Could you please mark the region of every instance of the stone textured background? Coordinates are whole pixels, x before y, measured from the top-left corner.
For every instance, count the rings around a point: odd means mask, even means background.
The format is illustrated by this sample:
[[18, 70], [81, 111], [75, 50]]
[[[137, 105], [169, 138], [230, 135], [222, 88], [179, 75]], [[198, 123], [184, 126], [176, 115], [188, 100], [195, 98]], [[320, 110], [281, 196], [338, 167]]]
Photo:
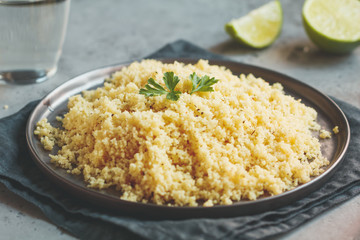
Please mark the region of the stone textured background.
[[[360, 108], [360, 47], [350, 55], [336, 56], [320, 52], [309, 40], [302, 26], [301, 12], [303, 1], [281, 0], [284, 14], [282, 33], [272, 46], [262, 50], [252, 50], [240, 46], [230, 39], [224, 30], [224, 24], [232, 18], [236, 18], [267, 2], [263, 0], [250, 1], [228, 0], [185, 0], [177, 1], [155, 0], [72, 0], [67, 34], [57, 73], [53, 78], [41, 84], [20, 86], [0, 84], [0, 117], [5, 117], [17, 111], [30, 101], [42, 98], [53, 89], [71, 78], [90, 70], [103, 66], [139, 59], [155, 51], [168, 43], [181, 39], [189, 41], [212, 52], [224, 55], [233, 60], [275, 70], [295, 78], [308, 84], [327, 94], [348, 102]], [[72, 237], [48, 222], [38, 209], [8, 191], [4, 186], [0, 185], [0, 239], [72, 239]], [[357, 197], [324, 214], [310, 222], [283, 236], [276, 239], [360, 239], [360, 197]], [[3, 105], [8, 105], [9, 109], [4, 109]]]

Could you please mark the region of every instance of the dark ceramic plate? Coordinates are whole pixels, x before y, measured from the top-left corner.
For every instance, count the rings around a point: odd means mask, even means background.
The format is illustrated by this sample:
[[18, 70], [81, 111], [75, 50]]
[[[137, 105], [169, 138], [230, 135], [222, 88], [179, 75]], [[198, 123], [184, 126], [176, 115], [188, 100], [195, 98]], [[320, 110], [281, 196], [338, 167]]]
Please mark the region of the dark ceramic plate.
[[[119, 64], [94, 70], [74, 78], [55, 89], [40, 102], [32, 113], [28, 121], [26, 132], [28, 146], [35, 162], [39, 167], [50, 179], [76, 197], [100, 206], [105, 206], [114, 211], [141, 216], [154, 216], [174, 219], [196, 217], [226, 217], [253, 214], [278, 208], [307, 195], [328, 181], [330, 177], [340, 164], [347, 149], [350, 138], [350, 131], [348, 121], [339, 107], [330, 99], [322, 93], [299, 81], [274, 71], [230, 61], [208, 61], [212, 64], [227, 66], [235, 74], [246, 73], [253, 73], [256, 77], [261, 77], [271, 83], [279, 82], [283, 85], [286, 93], [296, 98], [301, 98], [305, 104], [314, 108], [318, 113], [318, 122], [329, 131], [335, 126], [339, 126], [340, 132], [329, 139], [321, 140], [323, 155], [329, 159], [330, 163], [322, 174], [314, 178], [309, 182], [276, 196], [264, 197], [254, 201], [240, 201], [230, 205], [221, 205], [210, 207], [174, 207], [132, 202], [119, 199], [119, 193], [113, 190], [99, 190], [87, 188], [81, 177], [72, 175], [50, 163], [49, 152], [44, 150], [37, 138], [33, 133], [37, 122], [44, 118], [48, 118], [49, 122], [57, 126], [56, 116], [66, 114], [68, 98], [85, 90], [103, 86], [104, 79], [114, 72], [128, 65], [130, 63]], [[162, 62], [171, 62], [175, 60], [187, 63], [195, 63], [197, 60], [187, 59], [163, 59]], [[55, 154], [56, 149], [51, 153]]]

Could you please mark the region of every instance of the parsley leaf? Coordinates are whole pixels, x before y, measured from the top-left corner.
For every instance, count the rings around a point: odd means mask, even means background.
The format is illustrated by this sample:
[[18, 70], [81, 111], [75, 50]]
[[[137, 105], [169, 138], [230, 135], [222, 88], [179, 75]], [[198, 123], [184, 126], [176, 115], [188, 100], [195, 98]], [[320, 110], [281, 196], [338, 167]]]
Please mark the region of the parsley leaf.
[[180, 91], [176, 91], [174, 90], [177, 84], [178, 84], [180, 80], [176, 75], [175, 77], [174, 72], [165, 72], [164, 75], [163, 79], [165, 83], [165, 84], [170, 91], [167, 95], [166, 98], [170, 100], [176, 101], [179, 99], [179, 95], [182, 93]]
[[148, 83], [149, 84], [145, 85], [145, 89], [140, 89], [139, 93], [142, 94], [143, 94], [147, 97], [152, 96], [157, 96], [162, 95], [167, 93], [167, 92], [162, 86], [155, 82], [156, 81], [152, 78], [150, 78], [149, 80], [148, 78]]
[[[179, 83], [180, 79], [174, 75], [174, 72], [165, 72], [163, 78], [163, 80], [166, 86], [169, 91], [168, 91], [158, 83], [152, 78], [148, 79], [148, 84], [145, 85], [145, 88], [140, 89], [139, 93], [145, 95], [146, 97], [153, 96], [158, 96], [166, 94], [166, 98], [170, 100], [176, 101], [179, 99], [181, 92], [179, 91], [175, 91], [175, 86]], [[189, 77], [192, 82], [192, 89], [190, 93], [191, 95], [195, 92], [210, 92], [214, 91], [212, 86], [220, 80], [212, 78], [206, 75], [202, 77], [197, 76], [195, 72], [189, 76]]]
[[170, 100], [177, 101], [181, 92], [175, 90], [176, 85], [177, 85], [180, 80], [177, 76], [175, 76], [173, 72], [165, 72], [164, 75], [163, 79], [165, 84], [169, 91], [166, 91], [160, 84], [156, 83], [154, 79], [152, 78], [148, 79], [148, 84], [145, 85], [145, 90], [144, 88], [140, 89], [139, 94], [143, 94], [147, 97], [152, 96], [157, 96], [162, 95], [167, 93], [166, 98]]
[[219, 81], [218, 79], [212, 78], [206, 75], [200, 78], [201, 77], [197, 76], [195, 72], [194, 73], [189, 76], [189, 77], [192, 82], [192, 89], [190, 93], [191, 94], [195, 92], [212, 92], [215, 90], [212, 88], [212, 84], [213, 85]]

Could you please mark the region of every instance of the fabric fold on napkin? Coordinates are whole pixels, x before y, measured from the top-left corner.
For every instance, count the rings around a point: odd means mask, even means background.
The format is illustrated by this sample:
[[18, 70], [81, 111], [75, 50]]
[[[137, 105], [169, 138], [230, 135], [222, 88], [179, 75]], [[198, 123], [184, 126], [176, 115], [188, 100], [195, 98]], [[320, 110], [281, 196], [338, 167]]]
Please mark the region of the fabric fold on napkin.
[[[53, 223], [82, 239], [261, 239], [290, 231], [336, 205], [349, 199], [360, 193], [360, 164], [358, 160], [360, 153], [360, 110], [349, 104], [339, 100], [334, 99], [347, 116], [351, 130], [351, 141], [344, 160], [331, 179], [318, 190], [293, 203], [278, 209], [254, 215], [216, 219], [154, 220], [138, 219], [109, 211], [74, 198], [48, 180], [33, 162], [27, 148], [25, 130], [27, 120], [38, 101], [30, 103], [14, 115], [0, 119], [0, 181], [11, 191], [37, 206]], [[165, 46], [146, 58], [182, 58], [226, 59], [225, 57], [211, 53], [188, 42], [180, 40]]]

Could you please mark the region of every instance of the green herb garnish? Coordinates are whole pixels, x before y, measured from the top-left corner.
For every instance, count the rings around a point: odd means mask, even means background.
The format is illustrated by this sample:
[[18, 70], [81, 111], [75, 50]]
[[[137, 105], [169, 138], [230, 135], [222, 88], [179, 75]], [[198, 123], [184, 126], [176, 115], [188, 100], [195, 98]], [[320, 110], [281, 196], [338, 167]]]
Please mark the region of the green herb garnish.
[[189, 77], [192, 82], [192, 89], [190, 93], [191, 94], [195, 92], [213, 92], [214, 90], [211, 86], [219, 81], [213, 77], [213, 79], [206, 75], [200, 78], [201, 77], [197, 76], [195, 72], [194, 73], [189, 76], [191, 77]]
[[[152, 96], [158, 96], [166, 94], [166, 98], [170, 100], [177, 101], [181, 92], [179, 91], [175, 91], [175, 86], [179, 83], [180, 79], [174, 75], [174, 72], [165, 72], [163, 79], [165, 84], [169, 91], [168, 91], [159, 84], [152, 78], [148, 79], [148, 84], [145, 85], [145, 88], [140, 89], [139, 94], [143, 94], [147, 97]], [[212, 85], [218, 82], [219, 80], [210, 77], [206, 75], [202, 77], [197, 76], [195, 72], [189, 76], [189, 77], [192, 82], [192, 89], [190, 94], [197, 92], [210, 92], [214, 91]]]
[[166, 98], [170, 100], [177, 101], [181, 92], [177, 91], [174, 90], [176, 86], [180, 80], [176, 75], [175, 77], [173, 72], [165, 72], [164, 75], [163, 79], [165, 84], [169, 91], [166, 91], [160, 84], [156, 83], [154, 79], [152, 78], [148, 79], [148, 84], [145, 85], [145, 89], [140, 89], [139, 94], [143, 94], [147, 97], [152, 96], [157, 96], [162, 95], [167, 93]]

